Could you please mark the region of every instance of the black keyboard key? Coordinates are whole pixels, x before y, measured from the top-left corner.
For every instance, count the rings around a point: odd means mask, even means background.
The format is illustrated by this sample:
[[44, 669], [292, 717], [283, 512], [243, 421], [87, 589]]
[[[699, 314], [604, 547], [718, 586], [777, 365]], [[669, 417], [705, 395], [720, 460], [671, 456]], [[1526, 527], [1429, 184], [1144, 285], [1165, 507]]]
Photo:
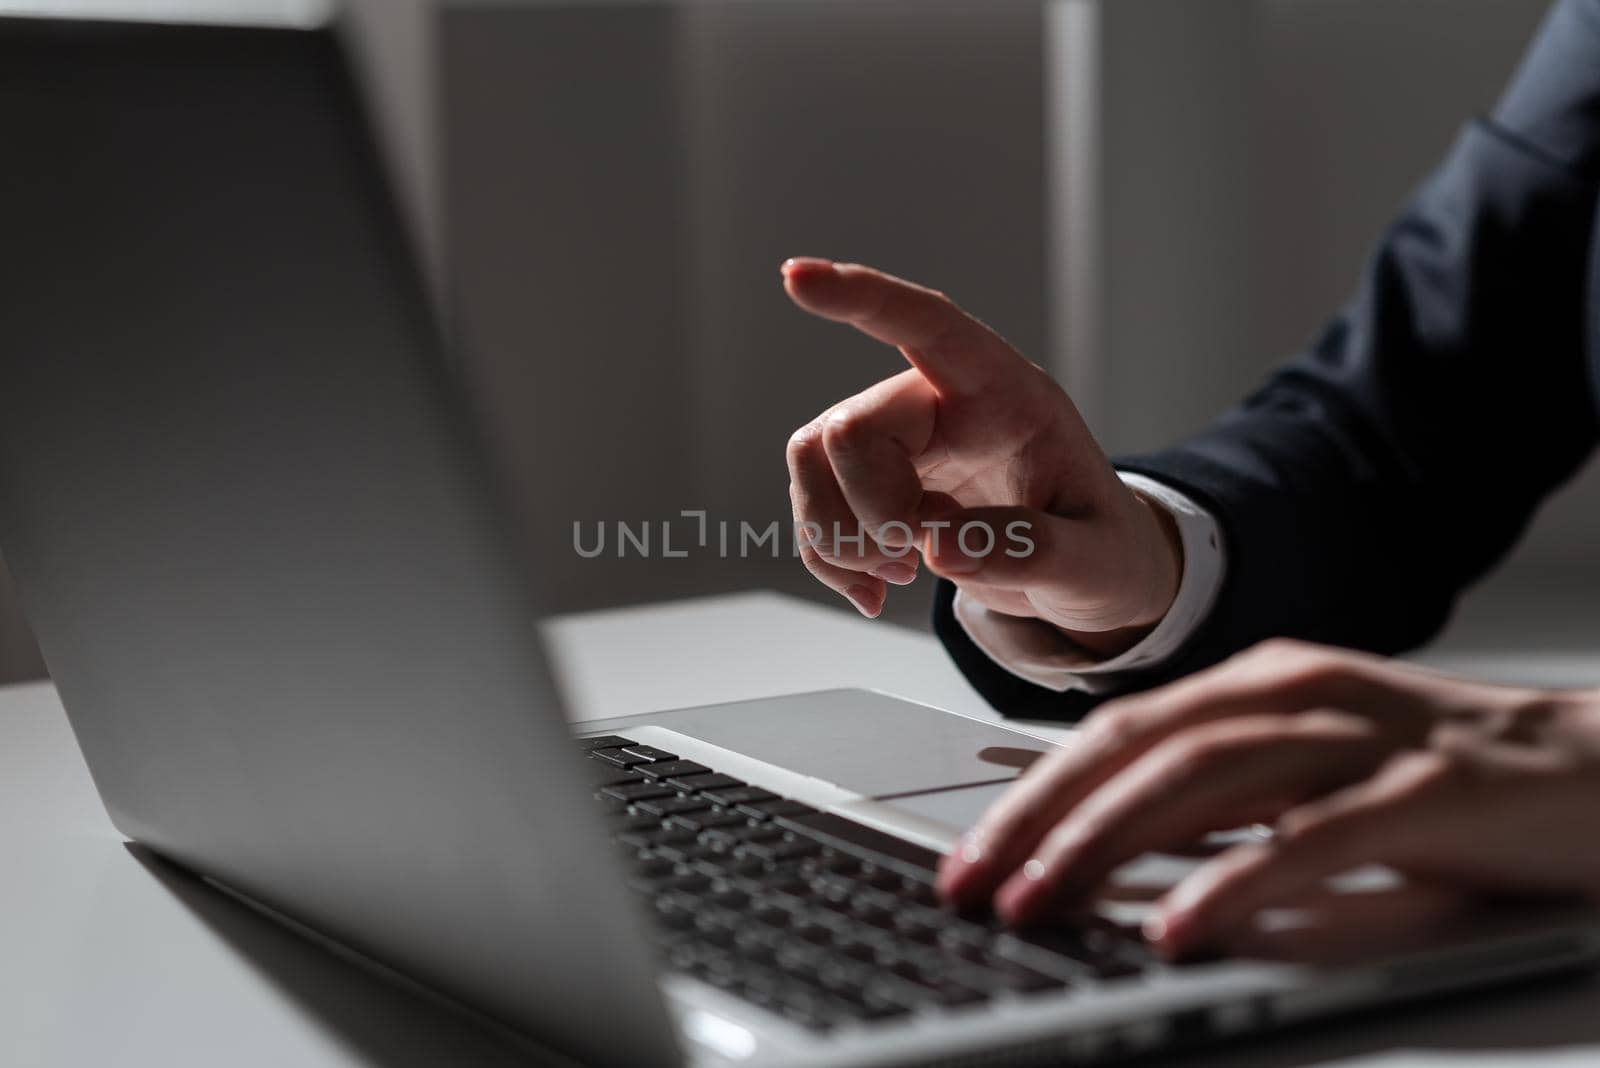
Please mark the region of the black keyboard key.
[[618, 748], [636, 744], [630, 739], [615, 735], [604, 735], [595, 737], [575, 739], [580, 750], [592, 750], [602, 748]]
[[811, 862], [812, 868], [819, 872], [825, 872], [859, 878], [870, 869], [871, 865], [853, 856], [828, 849]]
[[835, 947], [842, 957], [861, 962], [871, 964], [876, 962], [878, 957], [878, 944], [870, 939], [852, 937], [839, 940]]
[[678, 892], [698, 895], [708, 889], [712, 883], [712, 878], [700, 873], [680, 870], [675, 874], [657, 885], [656, 892]]
[[857, 896], [848, 903], [852, 915], [860, 921], [885, 927], [892, 925], [893, 915], [893, 908], [884, 906], [870, 898]]
[[732, 853], [722, 852], [719, 857], [724, 872], [727, 876], [736, 878], [755, 877], [767, 877], [775, 866], [761, 859], [734, 856]]
[[825, 946], [831, 939], [831, 934], [827, 929], [803, 917], [799, 917], [791, 921], [788, 931], [790, 939], [778, 949], [776, 964], [786, 975], [804, 982], [811, 982], [818, 971], [831, 960], [832, 955]]
[[895, 914], [895, 925], [900, 931], [908, 933], [925, 931], [932, 932], [936, 935], [945, 927], [948, 921], [948, 916], [940, 911], [913, 904], [902, 904]]
[[672, 761], [678, 759], [677, 755], [648, 745], [640, 744], [631, 744], [626, 747], [626, 752], [643, 758], [647, 761], [654, 762]]
[[653, 851], [660, 855], [670, 857], [708, 876], [719, 878], [725, 873], [725, 854], [716, 853], [695, 842], [656, 846]]
[[819, 812], [816, 808], [794, 800], [782, 798], [739, 804], [736, 809], [756, 819], [764, 819], [776, 817], [789, 817]]
[[938, 1002], [945, 1007], [959, 1007], [979, 1003], [987, 1000], [990, 995], [986, 992], [960, 982], [946, 980], [936, 984], [933, 988]]
[[1068, 981], [1015, 962], [1005, 961], [995, 963], [991, 972], [998, 977], [998, 985], [1017, 993], [1036, 993], [1049, 990], [1059, 989], [1068, 985]]
[[811, 890], [816, 896], [825, 900], [844, 902], [849, 900], [860, 892], [860, 887], [847, 876], [829, 872], [812, 872], [809, 886]]
[[706, 795], [721, 805], [732, 807], [738, 805], [778, 799], [778, 795], [758, 787], [743, 786], [738, 787], [705, 791]]
[[634, 806], [637, 811], [654, 815], [662, 818], [686, 812], [692, 812], [710, 808], [712, 803], [702, 798], [676, 796], [637, 801]]
[[636, 769], [646, 775], [659, 779], [664, 779], [682, 776], [691, 776], [709, 773], [710, 769], [693, 761], [675, 759], [663, 762], [637, 765]]
[[596, 788], [633, 782], [642, 782], [649, 781], [646, 777], [628, 768], [613, 765], [598, 761], [590, 761], [585, 764], [584, 770], [591, 785]]
[[648, 881], [653, 889], [658, 881], [677, 874], [677, 864], [665, 858], [650, 856], [635, 859], [632, 865], [634, 879]]
[[654, 899], [655, 919], [660, 926], [676, 930], [685, 930], [694, 926], [696, 911], [695, 901], [686, 895], [664, 894]]
[[906, 1014], [912, 1011], [913, 1005], [902, 999], [886, 998], [877, 991], [871, 989], [859, 1000], [850, 999], [855, 1015], [860, 1019], [870, 1021], [887, 1019]]
[[999, 933], [1003, 932], [1004, 928], [991, 929], [982, 923], [976, 922], [962, 916], [955, 916], [945, 913], [946, 918], [941, 930], [941, 941], [952, 948], [975, 948], [979, 950], [988, 950]]
[[[692, 972], [696, 977], [714, 986], [734, 992], [738, 991], [742, 986], [741, 969], [738, 962], [724, 952], [716, 955], [706, 955]], [[712, 949], [717, 947], [708, 946], [703, 948]]]
[[940, 858], [937, 852], [831, 813], [813, 811], [793, 816], [776, 817], [779, 825], [822, 842], [842, 851], [886, 858], [904, 866], [905, 870], [923, 873], [930, 890]]
[[751, 902], [751, 895], [745, 891], [721, 882], [714, 884], [708, 897], [709, 901], [720, 908], [737, 911], [741, 911], [747, 908]]
[[695, 833], [678, 829], [666, 829], [658, 822], [651, 828], [626, 832], [616, 836], [616, 841], [623, 845], [637, 849], [644, 849], [667, 845], [695, 843], [697, 839]]
[[780, 931], [764, 925], [759, 914], [759, 905], [756, 912], [746, 913], [758, 922], [745, 924], [736, 934], [733, 950], [743, 960], [769, 965], [775, 961], [778, 948], [783, 944], [784, 936]]
[[[1153, 959], [1147, 947], [1132, 937], [1090, 926], [1076, 929], [1045, 928], [1008, 932], [997, 938], [994, 947], [998, 955], [1047, 968], [1052, 957], [1102, 979], [1120, 978], [1140, 973], [1152, 965]], [[1039, 952], [1046, 954], [1045, 958], [1036, 957]]]
[[891, 891], [898, 890], [902, 883], [902, 876], [896, 872], [890, 869], [867, 865], [868, 870], [862, 872], [859, 877], [862, 882], [876, 890], [885, 891]]
[[788, 930], [796, 920], [796, 915], [792, 910], [786, 909], [769, 902], [763, 902], [757, 904], [749, 913], [753, 919], [770, 927]]
[[901, 907], [900, 899], [893, 894], [878, 890], [867, 888], [869, 884], [857, 883], [858, 888], [852, 900], [856, 908], [861, 911], [870, 911], [894, 913]]
[[651, 830], [661, 826], [660, 818], [649, 814], [624, 812], [613, 819], [610, 825], [613, 834], [632, 831]]
[[787, 834], [781, 828], [770, 825], [751, 825], [747, 821], [742, 824], [714, 828], [701, 832], [701, 841], [714, 848], [733, 850], [743, 843], [769, 841], [781, 839]]
[[907, 900], [926, 909], [932, 910], [938, 908], [942, 902], [932, 884], [906, 878], [902, 883], [900, 894]]
[[691, 869], [719, 881], [724, 881], [733, 874], [731, 870], [731, 855], [711, 850], [701, 844], [690, 847], [682, 847], [688, 864]]
[[672, 784], [689, 791], [710, 791], [740, 788], [747, 785], [744, 781], [728, 775], [709, 771], [690, 775], [674, 775], [669, 780]]
[[720, 909], [701, 909], [697, 913], [694, 923], [696, 930], [703, 939], [713, 945], [724, 948], [733, 947], [740, 920], [736, 914]]
[[614, 766], [627, 768], [649, 763], [646, 758], [634, 755], [622, 748], [603, 748], [589, 751], [591, 758]]
[[685, 829], [698, 831], [714, 828], [741, 825], [747, 822], [747, 818], [742, 814], [722, 808], [711, 808], [703, 806], [703, 810], [693, 810], [674, 815], [667, 821], [671, 825]]
[[885, 963], [886, 970], [901, 979], [924, 986], [930, 986], [939, 980], [938, 970], [927, 968], [923, 961], [911, 956], [902, 956]]
[[770, 862], [794, 859], [813, 855], [821, 850], [821, 846], [816, 842], [801, 838], [781, 838], [768, 842], [743, 842], [735, 850], [736, 855], [746, 858]]
[[608, 787], [599, 792], [603, 795], [618, 800], [631, 803], [651, 799], [673, 796], [678, 792], [670, 787], [654, 782], [632, 783]]
[[810, 878], [800, 870], [784, 869], [778, 871], [762, 873], [761, 882], [763, 891], [782, 903], [789, 902], [809, 902], [809, 893]]
[[877, 970], [847, 958], [837, 958], [829, 961], [817, 971], [817, 982], [831, 993], [857, 1003], [866, 997], [868, 991], [877, 976]]

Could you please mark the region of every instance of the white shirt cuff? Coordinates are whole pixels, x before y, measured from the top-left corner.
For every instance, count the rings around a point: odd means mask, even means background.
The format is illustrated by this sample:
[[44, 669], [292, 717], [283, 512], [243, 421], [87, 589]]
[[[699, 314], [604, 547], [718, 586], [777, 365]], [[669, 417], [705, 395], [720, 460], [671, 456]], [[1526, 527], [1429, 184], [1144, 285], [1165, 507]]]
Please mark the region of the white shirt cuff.
[[998, 665], [1024, 680], [1054, 691], [1082, 690], [1093, 693], [1114, 689], [1121, 674], [1156, 669], [1191, 637], [1208, 616], [1224, 579], [1226, 559], [1220, 528], [1214, 517], [1183, 493], [1156, 480], [1128, 472], [1118, 472], [1124, 483], [1136, 493], [1166, 510], [1178, 527], [1183, 553], [1183, 569], [1177, 593], [1168, 612], [1144, 639], [1118, 656], [1100, 660], [1048, 622], [998, 613], [956, 590], [952, 611], [973, 642]]

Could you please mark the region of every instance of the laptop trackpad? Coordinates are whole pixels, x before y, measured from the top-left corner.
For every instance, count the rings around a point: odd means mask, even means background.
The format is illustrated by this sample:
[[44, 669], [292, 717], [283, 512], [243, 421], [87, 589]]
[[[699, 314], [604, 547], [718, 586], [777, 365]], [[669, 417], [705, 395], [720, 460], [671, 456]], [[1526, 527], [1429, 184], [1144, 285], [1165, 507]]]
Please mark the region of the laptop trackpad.
[[[863, 796], [884, 799], [955, 786], [1009, 782], [1037, 757], [1055, 748], [1049, 743], [1015, 731], [875, 693], [844, 690], [781, 697], [653, 714], [649, 722], [803, 775], [826, 781]], [[954, 810], [948, 815], [927, 815], [959, 826], [968, 821]], [[983, 809], [975, 794], [963, 811], [975, 803], [974, 816]]]

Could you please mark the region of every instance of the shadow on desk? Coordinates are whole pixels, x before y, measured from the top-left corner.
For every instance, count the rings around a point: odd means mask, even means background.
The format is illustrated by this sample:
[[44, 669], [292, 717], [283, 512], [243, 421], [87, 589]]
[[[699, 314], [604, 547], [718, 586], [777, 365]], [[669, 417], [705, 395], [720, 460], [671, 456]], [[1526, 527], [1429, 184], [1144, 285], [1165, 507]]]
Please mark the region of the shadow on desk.
[[465, 1014], [386, 979], [377, 972], [327, 950], [137, 844], [124, 843], [129, 853], [199, 920], [352, 1053], [353, 1061], [381, 1068], [434, 1068], [444, 1064], [491, 1068], [572, 1065], [571, 1060], [513, 1045]]
[[[571, 1064], [562, 1058], [514, 1047], [461, 1013], [402, 987], [309, 941], [135, 843], [125, 847], [156, 880], [202, 922], [350, 1050], [359, 1061], [384, 1068], [434, 1068], [441, 1064], [469, 1064], [479, 1068]], [[1521, 1065], [1564, 1050], [1600, 1051], [1600, 981], [1592, 972], [1545, 979], [1512, 987], [1354, 1015], [1219, 1045], [1140, 1059], [1139, 1064], [1173, 1064], [1191, 1068], [1304, 1068], [1308, 1066], [1359, 1063], [1380, 1054], [1389, 1068], [1466, 1059], [1483, 1066]]]

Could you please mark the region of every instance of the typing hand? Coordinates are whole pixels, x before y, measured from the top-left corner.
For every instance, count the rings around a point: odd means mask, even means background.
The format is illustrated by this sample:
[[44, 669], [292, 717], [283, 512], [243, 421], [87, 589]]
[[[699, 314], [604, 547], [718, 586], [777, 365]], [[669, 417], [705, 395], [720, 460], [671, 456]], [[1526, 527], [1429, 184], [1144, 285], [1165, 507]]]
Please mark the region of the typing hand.
[[1464, 681], [1369, 656], [1274, 640], [1176, 684], [1102, 706], [1071, 745], [1035, 764], [958, 845], [940, 870], [940, 892], [961, 905], [992, 901], [1006, 921], [1023, 926], [1089, 897], [1115, 868], [1145, 852], [1187, 845], [1206, 833], [1259, 822], [1276, 823], [1272, 840], [1234, 847], [1200, 867], [1166, 895], [1145, 933], [1167, 955], [1251, 943], [1260, 909], [1298, 902], [1335, 875], [1372, 862], [1394, 868], [1434, 894], [1468, 901], [1487, 894], [1600, 897], [1600, 691], [1531, 691]]
[[939, 293], [865, 267], [795, 258], [782, 265], [786, 290], [799, 307], [899, 348], [911, 368], [829, 408], [793, 434], [787, 450], [793, 508], [804, 561], [814, 575], [871, 617], [880, 613], [889, 584], [909, 584], [921, 560], [994, 611], [1048, 621], [1103, 656], [1127, 648], [1160, 619], [1173, 601], [1181, 569], [1181, 549], [1169, 516], [1124, 487], [1063, 389], [998, 335]]

